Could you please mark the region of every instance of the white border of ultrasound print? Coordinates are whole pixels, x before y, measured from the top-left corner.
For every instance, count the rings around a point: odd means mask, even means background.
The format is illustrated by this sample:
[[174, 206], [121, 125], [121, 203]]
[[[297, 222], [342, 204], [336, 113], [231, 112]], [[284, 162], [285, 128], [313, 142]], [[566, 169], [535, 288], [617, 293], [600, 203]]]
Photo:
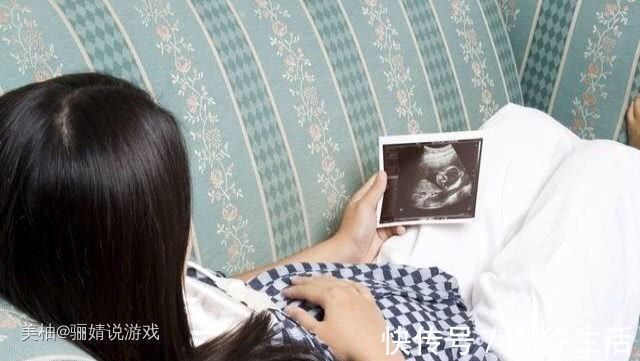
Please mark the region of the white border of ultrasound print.
[[[418, 143], [423, 142], [453, 141], [460, 140], [465, 140], [481, 138], [482, 140], [480, 152], [480, 162], [477, 188], [476, 192], [480, 192], [480, 183], [482, 179], [483, 158], [482, 151], [485, 145], [487, 139], [486, 132], [481, 130], [475, 130], [473, 131], [467, 131], [403, 135], [381, 136], [379, 138], [378, 146], [379, 170], [384, 170], [383, 151], [383, 146], [390, 144]], [[466, 223], [472, 221], [477, 217], [478, 203], [479, 196], [476, 193], [475, 214], [475, 218], [447, 219], [442, 220], [434, 219], [427, 219], [386, 223], [380, 223], [381, 210], [382, 206], [382, 197], [378, 203], [376, 210], [376, 217], [377, 227], [382, 227], [386, 228], [401, 225], [407, 226], [425, 224], [437, 224]]]

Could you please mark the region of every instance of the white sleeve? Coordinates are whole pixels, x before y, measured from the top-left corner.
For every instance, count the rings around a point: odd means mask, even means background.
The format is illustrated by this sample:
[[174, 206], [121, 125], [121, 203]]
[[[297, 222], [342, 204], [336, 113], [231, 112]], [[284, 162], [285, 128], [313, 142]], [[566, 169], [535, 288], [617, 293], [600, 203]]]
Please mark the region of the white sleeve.
[[187, 309], [188, 319], [194, 345], [198, 346], [213, 338], [218, 336], [223, 333], [228, 331], [250, 316], [251, 310], [214, 287], [197, 280], [190, 277], [185, 277], [185, 302]]
[[246, 319], [253, 313], [257, 313], [274, 307], [273, 303], [266, 294], [251, 289], [238, 279], [218, 277], [207, 269], [193, 262], [188, 262], [190, 266], [213, 280], [218, 287], [215, 287], [191, 277], [185, 277], [184, 293], [190, 327], [194, 344], [197, 346], [233, 328]]

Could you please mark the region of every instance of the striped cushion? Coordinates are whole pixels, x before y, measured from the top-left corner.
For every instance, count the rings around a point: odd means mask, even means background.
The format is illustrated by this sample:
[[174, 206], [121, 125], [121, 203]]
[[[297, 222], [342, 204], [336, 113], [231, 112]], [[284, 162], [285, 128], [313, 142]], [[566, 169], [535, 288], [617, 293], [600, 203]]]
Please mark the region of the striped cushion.
[[626, 130], [624, 124], [624, 115], [630, 99], [637, 94], [640, 87], [640, 68], [637, 63], [640, 56], [640, 1], [634, 0], [500, 0], [500, 4], [507, 22], [521, 80], [525, 104], [548, 112], [572, 129], [583, 138], [602, 138], [626, 141]]

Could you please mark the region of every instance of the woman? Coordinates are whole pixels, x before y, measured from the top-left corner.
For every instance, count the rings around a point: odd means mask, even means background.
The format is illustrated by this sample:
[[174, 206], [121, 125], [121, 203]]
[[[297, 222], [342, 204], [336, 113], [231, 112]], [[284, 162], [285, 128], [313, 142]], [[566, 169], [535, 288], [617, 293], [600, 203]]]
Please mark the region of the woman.
[[[101, 74], [78, 74], [63, 76], [10, 91], [0, 97], [0, 163], [3, 169], [0, 186], [0, 295], [41, 322], [57, 325], [85, 324], [158, 324], [159, 339], [139, 342], [85, 340], [79, 345], [101, 360], [318, 360], [323, 355], [309, 351], [310, 346], [299, 342], [273, 343], [272, 317], [266, 312], [251, 315], [232, 331], [208, 335], [212, 340], [197, 347], [193, 345], [183, 290], [189, 235], [191, 200], [187, 155], [177, 122], [170, 113], [155, 104], [148, 94], [125, 81]], [[339, 231], [332, 239], [304, 251], [290, 260], [353, 262], [372, 261], [381, 242], [393, 233], [392, 229], [376, 232], [373, 213], [377, 198], [384, 189], [384, 177], [379, 177], [375, 184], [369, 183], [355, 195]], [[360, 311], [346, 318], [366, 323], [377, 341], [384, 329], [384, 322], [369, 294], [355, 283], [322, 280], [331, 290], [339, 286], [338, 295]], [[345, 360], [387, 359], [377, 343], [370, 349], [346, 350], [340, 344], [348, 341], [341, 338], [332, 345], [335, 353]], [[351, 324], [341, 324], [331, 331], [337, 336], [347, 334], [356, 327]], [[248, 280], [254, 272], [241, 277]]]
[[[191, 199], [187, 156], [177, 123], [170, 113], [155, 104], [145, 92], [122, 80], [99, 74], [68, 75], [17, 89], [0, 97], [0, 163], [4, 171], [0, 183], [0, 294], [39, 321], [57, 325], [86, 324], [158, 324], [159, 339], [136, 342], [81, 341], [80, 346], [101, 360], [306, 360], [336, 359], [360, 361], [419, 359], [497, 360], [470, 321], [454, 280], [437, 269], [417, 269], [389, 264], [371, 265], [384, 241], [397, 234], [381, 255], [400, 260], [416, 253], [402, 249], [428, 243], [419, 233], [434, 230], [426, 227], [405, 232], [404, 228], [375, 230], [375, 206], [387, 186], [384, 172], [372, 177], [352, 198], [337, 233], [329, 239], [280, 262], [237, 276], [250, 284], [251, 290], [239, 280], [227, 279], [195, 265], [187, 266]], [[518, 246], [516, 228], [526, 228], [522, 225], [500, 228], [502, 243], [474, 258], [478, 266], [461, 272], [465, 300], [477, 310], [486, 335], [496, 311], [481, 290], [495, 290], [496, 281], [481, 272], [513, 245]], [[388, 333], [386, 321], [392, 326], [404, 325], [416, 332], [419, 325], [443, 331], [447, 325], [466, 329], [467, 349], [463, 352], [450, 340], [422, 352], [397, 337], [390, 347], [407, 351], [391, 354], [380, 338]], [[293, 300], [304, 300], [323, 309], [323, 317], [296, 307], [282, 308]], [[513, 351], [509, 342], [497, 345], [505, 359], [515, 359], [522, 348]], [[454, 263], [444, 257], [434, 263], [427, 257], [405, 263], [426, 266]], [[496, 145], [514, 135], [506, 131], [495, 131]], [[494, 160], [492, 174], [509, 167]], [[398, 316], [399, 305], [413, 311]], [[637, 155], [618, 154], [621, 158], [637, 160]], [[492, 234], [483, 228], [469, 235]], [[491, 217], [479, 224], [491, 224]], [[327, 275], [336, 276], [304, 277], [294, 276]], [[492, 323], [504, 327], [498, 318]]]

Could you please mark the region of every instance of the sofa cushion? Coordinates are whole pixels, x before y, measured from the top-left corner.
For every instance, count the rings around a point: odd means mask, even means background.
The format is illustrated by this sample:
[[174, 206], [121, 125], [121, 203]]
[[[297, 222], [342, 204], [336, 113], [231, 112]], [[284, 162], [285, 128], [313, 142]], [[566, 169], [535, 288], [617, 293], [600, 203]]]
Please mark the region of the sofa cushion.
[[525, 104], [546, 111], [572, 129], [583, 138], [602, 138], [626, 141], [626, 130], [623, 118], [630, 99], [636, 95], [640, 86], [640, 68], [638, 61], [640, 54], [640, 0], [610, 0], [606, 1], [580, 0], [500, 0], [519, 70]]
[[35, 322], [0, 297], [0, 359], [4, 361], [18, 361], [37, 360], [44, 361], [44, 355], [47, 361], [90, 361], [95, 359], [59, 336], [66, 333], [64, 328], [58, 335], [55, 328]]

